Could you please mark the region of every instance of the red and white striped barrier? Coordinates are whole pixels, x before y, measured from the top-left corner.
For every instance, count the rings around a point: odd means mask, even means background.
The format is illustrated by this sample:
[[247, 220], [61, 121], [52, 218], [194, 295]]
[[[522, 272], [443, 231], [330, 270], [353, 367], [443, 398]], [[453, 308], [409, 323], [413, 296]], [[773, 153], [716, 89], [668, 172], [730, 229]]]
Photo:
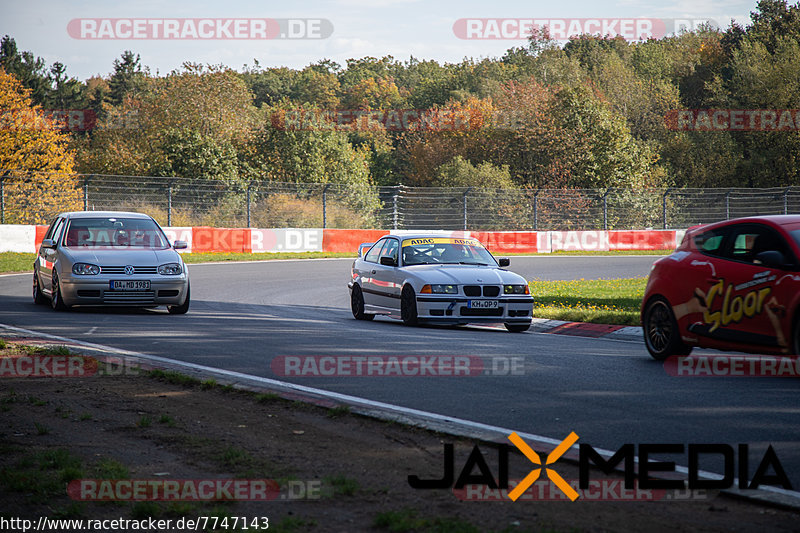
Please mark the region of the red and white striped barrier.
[[[171, 241], [182, 240], [188, 243], [187, 252], [201, 253], [206, 252], [266, 253], [275, 252], [333, 252], [356, 253], [359, 243], [373, 242], [390, 233], [388, 230], [350, 229], [279, 228], [275, 229], [194, 227], [168, 227], [164, 230]], [[676, 248], [684, 234], [683, 230], [601, 230], [597, 231], [436, 231], [444, 234], [476, 238], [486, 245], [489, 250], [496, 254], [513, 253], [549, 253], [557, 251], [668, 250]], [[48, 226], [32, 225], [8, 225], [0, 225], [0, 252], [36, 252]], [[427, 233], [427, 231], [406, 231], [396, 233]]]

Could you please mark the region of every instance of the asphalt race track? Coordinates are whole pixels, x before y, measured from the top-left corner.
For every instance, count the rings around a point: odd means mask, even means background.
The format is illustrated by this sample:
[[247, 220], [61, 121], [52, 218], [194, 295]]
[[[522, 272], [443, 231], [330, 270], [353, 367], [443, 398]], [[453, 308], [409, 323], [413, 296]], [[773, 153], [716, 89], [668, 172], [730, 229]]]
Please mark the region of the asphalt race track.
[[[771, 443], [796, 490], [800, 488], [800, 381], [792, 378], [679, 378], [667, 376], [661, 364], [650, 359], [642, 343], [529, 333], [512, 335], [503, 329], [430, 327], [410, 328], [386, 319], [360, 323], [351, 318], [347, 288], [351, 260], [273, 261], [232, 264], [190, 265], [193, 303], [187, 316], [168, 315], [165, 310], [87, 309], [61, 313], [31, 303], [31, 274], [0, 276], [0, 323], [79, 340], [282, 380], [269, 367], [273, 357], [291, 355], [458, 355], [524, 357], [524, 376], [284, 378], [291, 382], [550, 437], [559, 440], [575, 430], [582, 442], [614, 451], [623, 443], [718, 443], [751, 445], [750, 476]], [[511, 269], [530, 279], [614, 278], [647, 275], [654, 256], [552, 257], [513, 257]], [[703, 470], [720, 471], [715, 464], [701, 464]]]

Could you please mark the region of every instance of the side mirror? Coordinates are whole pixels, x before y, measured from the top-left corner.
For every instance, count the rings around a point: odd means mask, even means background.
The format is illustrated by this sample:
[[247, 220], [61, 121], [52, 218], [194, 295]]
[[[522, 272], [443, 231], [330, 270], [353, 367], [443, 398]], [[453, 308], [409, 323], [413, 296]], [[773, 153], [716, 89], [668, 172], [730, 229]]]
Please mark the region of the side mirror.
[[41, 246], [44, 248], [52, 249], [55, 248], [55, 242], [51, 239], [43, 239]]
[[771, 250], [767, 251], [761, 252], [755, 256], [755, 260], [766, 267], [785, 269], [787, 265], [783, 254], [778, 251]]
[[174, 242], [173, 247], [176, 250], [186, 249], [188, 248], [188, 244], [186, 241], [178, 240]]
[[397, 260], [392, 257], [386, 256], [384, 256], [380, 258], [380, 264], [386, 266], [390, 266], [394, 267], [397, 266]]
[[502, 267], [508, 267], [510, 264], [510, 259], [508, 258], [499, 258], [498, 261], [499, 266]]

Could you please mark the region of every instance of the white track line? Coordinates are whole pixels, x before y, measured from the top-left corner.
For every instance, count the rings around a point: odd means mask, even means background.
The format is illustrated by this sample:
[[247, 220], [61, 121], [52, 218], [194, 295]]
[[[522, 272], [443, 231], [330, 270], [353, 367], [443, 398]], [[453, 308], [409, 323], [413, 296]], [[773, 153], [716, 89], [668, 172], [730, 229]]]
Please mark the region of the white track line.
[[[414, 418], [460, 426], [465, 428], [507, 436], [516, 430], [405, 407], [334, 392], [247, 374], [170, 359], [158, 356], [125, 350], [99, 344], [87, 342], [21, 328], [0, 323], [0, 328], [31, 336], [36, 336], [121, 355], [139, 358], [147, 361], [167, 364], [186, 368], [201, 372], [224, 376], [228, 378], [252, 382], [281, 389], [308, 394], [372, 409], [377, 409]], [[558, 446], [561, 440], [539, 435], [516, 431], [524, 440], [550, 446]], [[800, 501], [800, 492], [769, 486], [762, 486], [756, 491], [763, 491]], [[698, 471], [699, 477], [715, 480], [723, 479], [723, 475], [705, 471]], [[599, 448], [593, 448], [600, 454], [607, 458], [613, 456], [615, 452]], [[676, 465], [674, 471], [688, 475], [688, 467]], [[743, 493], [733, 488], [726, 491], [746, 496], [749, 491]], [[577, 444], [570, 449], [579, 450]], [[638, 456], [633, 460], [638, 464]]]

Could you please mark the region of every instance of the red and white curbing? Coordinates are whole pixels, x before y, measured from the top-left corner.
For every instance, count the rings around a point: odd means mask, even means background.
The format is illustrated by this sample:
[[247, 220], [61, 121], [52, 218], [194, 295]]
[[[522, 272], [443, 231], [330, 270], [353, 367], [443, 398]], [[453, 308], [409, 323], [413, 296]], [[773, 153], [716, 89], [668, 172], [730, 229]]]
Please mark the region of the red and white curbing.
[[[303, 252], [354, 253], [361, 242], [372, 242], [389, 233], [388, 230], [291, 228], [262, 229], [256, 228], [173, 227], [168, 227], [164, 229], [171, 241], [182, 240], [188, 243], [187, 252], [203, 253], [208, 252], [262, 253], [279, 252]], [[675, 249], [682, 239], [685, 231], [679, 230], [540, 231], [438, 231], [436, 233], [460, 237], [473, 237], [483, 242], [494, 254], [517, 253], [526, 254], [549, 253], [557, 251], [639, 251]], [[20, 252], [35, 253], [45, 234], [48, 226], [0, 224], [0, 252]], [[395, 233], [426, 233], [430, 231], [418, 230], [414, 231], [395, 231]]]
[[534, 318], [533, 318], [530, 332], [594, 338], [602, 338], [633, 341], [641, 341], [643, 337], [643, 332], [641, 327], [637, 326], [628, 326], [586, 323]]

